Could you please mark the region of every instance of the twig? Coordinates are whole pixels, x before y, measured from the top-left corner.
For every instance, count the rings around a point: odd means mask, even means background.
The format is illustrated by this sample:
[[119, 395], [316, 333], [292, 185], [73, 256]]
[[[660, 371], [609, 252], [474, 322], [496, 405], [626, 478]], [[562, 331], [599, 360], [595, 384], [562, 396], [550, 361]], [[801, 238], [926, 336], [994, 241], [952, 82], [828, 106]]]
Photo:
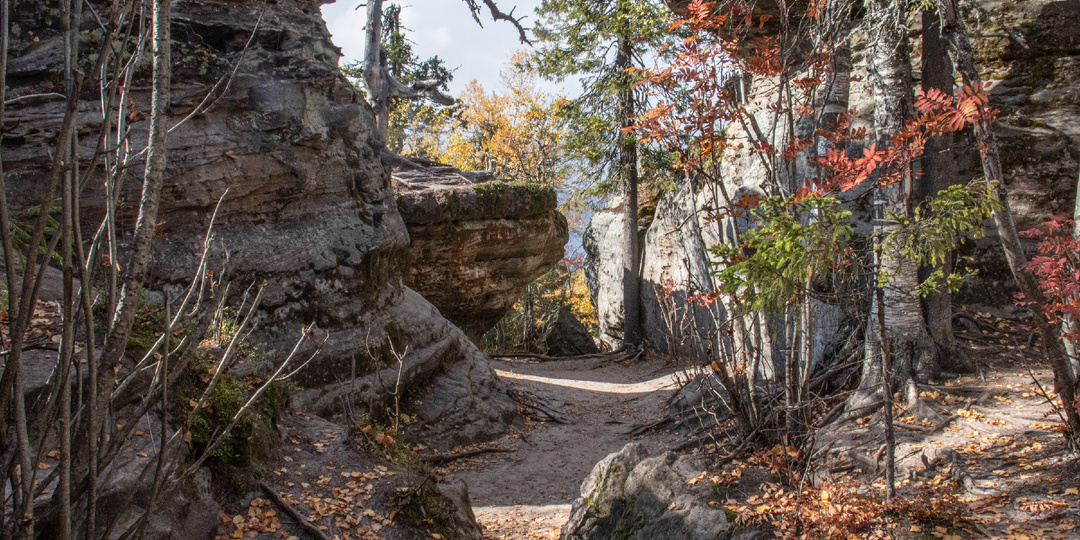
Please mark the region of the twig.
[[265, 483], [260, 483], [259, 486], [269, 499], [296, 521], [305, 531], [313, 537], [319, 540], [330, 540], [330, 538], [317, 527], [309, 521], [292, 506], [285, 501], [272, 489]]
[[1063, 423], [1067, 426], [1068, 422], [1066, 418], [1062, 413], [1062, 409], [1056, 405], [1048, 394], [1043, 386], [1034, 375], [1030, 368], [1028, 368], [1029, 375], [1035, 383], [1039, 392], [1050, 406], [1052, 411], [1061, 419]]
[[4, 101], [4, 105], [11, 105], [23, 101], [34, 99], [55, 99], [59, 98], [63, 99], [67, 96], [57, 93], [41, 93], [39, 94], [31, 94], [17, 97]]
[[1024, 49], [1031, 49], [1023, 35], [1007, 25], [990, 11], [977, 2], [970, 0], [965, 0], [964, 3], [978, 12], [982, 15], [990, 19], [993, 23], [998, 25], [1009, 37]]
[[513, 453], [515, 450], [496, 447], [488, 447], [448, 454], [436, 454], [419, 456], [420, 460], [426, 463], [437, 464], [446, 463], [466, 458], [489, 453]]
[[553, 406], [544, 403], [544, 399], [532, 393], [522, 390], [511, 389], [506, 392], [515, 402], [528, 409], [532, 409], [547, 418], [556, 423], [565, 424], [571, 424], [572, 422], [561, 414], [554, 410]]
[[846, 401], [841, 401], [834, 406], [821, 417], [814, 425], [814, 429], [818, 429], [823, 427], [829, 423], [833, 418], [841, 412], [846, 405]]
[[[301, 334], [293, 349], [278, 368], [249, 398], [233, 417], [230, 422], [221, 432], [207, 447], [202, 454], [185, 473], [185, 476], [198, 469], [206, 459], [210, 457], [217, 448], [225, 439], [238, 422], [261, 396], [272, 383], [276, 382], [298, 352], [303, 342], [310, 338], [311, 330], [315, 322], [301, 329]], [[325, 343], [325, 339], [317, 347], [311, 356], [317, 355]], [[219, 365], [218, 370], [226, 369], [223, 362]], [[251, 309], [254, 311], [258, 304], [256, 300]], [[202, 406], [198, 405], [191, 410], [198, 411]], [[260, 295], [262, 290], [260, 287]]]
[[636, 358], [642, 354], [642, 350], [631, 350], [623, 349], [605, 353], [594, 353], [574, 356], [554, 357], [540, 354], [528, 353], [516, 353], [492, 355], [492, 358], [496, 360], [512, 361], [515, 359], [533, 359], [542, 362], [573, 360], [608, 359], [609, 358], [615, 361], [622, 361]]

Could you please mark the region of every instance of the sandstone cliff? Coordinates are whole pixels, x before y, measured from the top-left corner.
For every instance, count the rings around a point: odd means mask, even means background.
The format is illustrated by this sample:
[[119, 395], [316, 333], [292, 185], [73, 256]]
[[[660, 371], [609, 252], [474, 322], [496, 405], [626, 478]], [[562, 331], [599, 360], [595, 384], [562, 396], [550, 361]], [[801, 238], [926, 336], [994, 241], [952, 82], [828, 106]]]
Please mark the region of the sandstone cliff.
[[557, 211], [556, 193], [551, 188], [501, 180], [487, 173], [467, 173], [448, 167], [431, 167], [424, 170], [395, 171], [393, 177], [398, 209], [409, 231], [410, 243], [404, 259], [404, 282], [437, 307], [441, 314], [463, 330], [475, 343], [507, 313], [529, 284], [552, 268], [563, 256], [569, 236], [566, 219]]
[[[297, 396], [296, 404], [330, 416], [346, 405], [370, 406], [388, 398], [399, 365], [386, 344], [392, 339], [399, 351], [408, 346], [402, 380], [408, 394], [422, 403], [414, 412], [430, 429], [424, 434], [432, 443], [449, 445], [493, 437], [504, 431], [515, 410], [480, 351], [428, 302], [401, 283], [407, 267], [409, 235], [391, 187], [389, 166], [382, 162], [371, 110], [337, 69], [340, 51], [332, 44], [316, 0], [284, 0], [268, 4], [211, 0], [184, 0], [173, 4], [173, 95], [170, 107], [174, 124], [187, 115], [238, 62], [237, 73], [227, 92], [218, 91], [212, 108], [177, 127], [169, 138], [168, 170], [155, 243], [151, 289], [177, 288], [189, 282], [216, 202], [227, 191], [217, 218], [209, 268], [221, 271], [240, 291], [253, 283], [267, 283], [257, 330], [251, 337], [268, 358], [277, 358], [291, 348], [301, 326], [314, 322], [316, 332], [330, 335], [320, 355], [299, 377], [306, 390]], [[9, 106], [4, 127], [4, 166], [13, 207], [35, 203], [48, 170], [50, 146], [63, 114], [63, 101], [45, 98], [20, 101]], [[61, 91], [61, 37], [51, 22], [57, 15], [31, 1], [16, 1], [13, 8], [14, 38], [9, 69], [9, 98]], [[96, 88], [86, 90], [78, 112], [79, 153], [85, 170], [93, 155], [102, 119]], [[100, 166], [87, 184], [82, 214], [84, 235], [91, 238], [105, 212]], [[92, 12], [87, 9], [82, 22], [84, 55], [95, 49], [102, 33]], [[141, 181], [135, 166], [124, 180], [123, 200], [136, 202]], [[146, 140], [147, 121], [132, 113], [135, 149]], [[148, 86], [135, 81], [134, 110], [147, 110]], [[135, 208], [124, 203], [119, 218], [123, 234], [130, 234]], [[543, 242], [522, 247], [522, 258], [530, 248], [553, 250]], [[361, 380], [346, 383], [352, 372]]]
[[[984, 79], [991, 85], [992, 105], [1001, 111], [996, 127], [1000, 143], [1010, 205], [1022, 230], [1036, 225], [1052, 214], [1069, 214], [1074, 206], [1080, 150], [1080, 63], [1080, 37], [1071, 29], [1080, 27], [1080, 8], [1076, 2], [1043, 0], [1032, 2], [981, 3], [994, 17], [969, 22], [969, 27], [979, 30], [973, 37]], [[649, 342], [658, 348], [686, 355], [708, 347], [724, 308], [717, 305], [707, 309], [686, 304], [687, 296], [715, 288], [711, 271], [716, 262], [706, 250], [741, 225], [730, 219], [714, 220], [707, 218], [723, 198], [685, 179], [663, 196], [643, 243], [642, 294], [643, 317]], [[619, 201], [614, 199], [608, 207], [594, 215], [586, 237], [586, 268], [605, 339], [616, 343], [621, 337], [621, 286], [610, 278], [621, 265]], [[980, 274], [967, 282], [957, 301], [1011, 305], [1015, 288], [995, 237], [991, 235], [966, 248]], [[725, 189], [735, 198], [745, 191], [757, 191], [769, 177], [758, 156], [745, 150], [724, 155]], [[835, 346], [835, 338], [848, 331], [842, 309], [816, 302], [815, 362]], [[767, 109], [774, 97], [766, 80], [744, 87], [747, 108], [763, 133], [773, 133], [776, 116]], [[872, 129], [872, 100], [864, 83], [851, 83], [847, 107], [855, 110], [852, 126]], [[960, 136], [954, 153], [958, 168], [957, 180], [964, 181], [982, 175], [977, 150], [971, 141]], [[842, 194], [862, 233], [868, 231], [870, 205], [864, 186]], [[857, 37], [852, 48], [853, 75], [857, 81], [868, 81], [864, 38]], [[735, 127], [733, 146], [749, 148], [750, 137]], [[795, 163], [794, 177], [805, 176], [805, 164]], [[667, 2], [677, 12], [689, 3], [682, 0]], [[775, 8], [774, 2], [757, 5], [766, 13]], [[916, 78], [920, 77], [917, 53], [912, 57]], [[848, 151], [860, 152], [863, 145], [850, 143]], [[774, 334], [782, 347], [783, 331]]]

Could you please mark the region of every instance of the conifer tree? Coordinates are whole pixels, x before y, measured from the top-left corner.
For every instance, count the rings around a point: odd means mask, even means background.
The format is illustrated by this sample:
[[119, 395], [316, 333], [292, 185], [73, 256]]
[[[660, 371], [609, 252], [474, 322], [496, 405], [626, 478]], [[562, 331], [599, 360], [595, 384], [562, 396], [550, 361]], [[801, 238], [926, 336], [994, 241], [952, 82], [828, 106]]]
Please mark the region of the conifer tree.
[[642, 339], [639, 290], [640, 286], [640, 250], [638, 233], [637, 198], [641, 159], [638, 141], [628, 130], [648, 107], [644, 96], [634, 88], [635, 69], [643, 67], [647, 56], [656, 51], [658, 43], [670, 36], [664, 31], [669, 14], [662, 4], [652, 1], [608, 0], [545, 0], [537, 11], [542, 21], [533, 31], [540, 44], [530, 63], [543, 76], [554, 81], [576, 76], [582, 78], [582, 93], [566, 107], [564, 118], [572, 127], [566, 131], [576, 134], [568, 143], [568, 149], [580, 156], [592, 181], [601, 186], [611, 186], [617, 181], [624, 200], [623, 262], [624, 344], [639, 345]]

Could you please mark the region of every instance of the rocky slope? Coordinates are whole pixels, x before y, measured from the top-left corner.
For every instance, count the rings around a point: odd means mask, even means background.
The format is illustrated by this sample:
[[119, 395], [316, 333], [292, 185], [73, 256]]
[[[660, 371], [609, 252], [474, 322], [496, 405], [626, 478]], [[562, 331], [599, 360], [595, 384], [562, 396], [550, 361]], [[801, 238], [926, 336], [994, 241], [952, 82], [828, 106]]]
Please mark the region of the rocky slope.
[[[178, 126], [169, 137], [169, 162], [154, 250], [152, 289], [176, 289], [190, 281], [215, 204], [225, 194], [217, 218], [209, 268], [226, 268], [225, 276], [241, 291], [253, 282], [267, 284], [254, 342], [271, 357], [291, 349], [301, 326], [315, 322], [315, 332], [330, 334], [318, 358], [300, 376], [300, 383], [312, 388], [343, 383], [350, 373], [368, 377], [398, 365], [387, 342], [409, 351], [403, 383], [420, 394], [436, 386], [457, 406], [421, 415], [433, 428], [430, 438], [456, 444], [465, 436], [483, 438], [500, 434], [514, 410], [485, 361], [464, 334], [400, 281], [407, 270], [409, 233], [399, 213], [387, 166], [382, 162], [371, 110], [336, 68], [340, 51], [333, 45], [315, 0], [289, 0], [266, 6], [214, 0], [190, 0], [174, 5], [174, 86], [171, 110], [174, 124], [191, 112], [219, 79], [239, 63], [235, 79], [210, 110]], [[15, 207], [33, 202], [46, 174], [49, 144], [63, 114], [62, 101], [27, 100], [9, 106], [5, 122], [4, 165]], [[17, 2], [14, 14], [22, 37], [13, 44], [9, 75], [9, 97], [59, 91], [60, 36], [49, 29], [50, 11], [30, 9], [32, 2]], [[79, 156], [89, 163], [102, 121], [95, 89], [90, 89], [79, 106]], [[105, 200], [99, 174], [90, 181], [84, 195], [84, 229], [90, 237], [104, 213]], [[350, 401], [368, 405], [386, 396], [388, 388], [376, 379], [365, 392], [340, 396], [334, 407], [318, 407], [324, 415]], [[141, 181], [134, 166], [125, 181], [124, 200], [137, 200]], [[99, 28], [89, 11], [83, 21], [88, 49]], [[131, 123], [136, 147], [144, 140], [148, 120]], [[120, 218], [124, 235], [133, 223], [134, 209], [124, 205]], [[145, 87], [138, 87], [133, 106], [143, 111], [149, 98]], [[305, 406], [319, 401], [303, 392], [297, 401]], [[244, 46], [258, 22], [258, 30], [246, 52]]]
[[475, 342], [505, 315], [531, 282], [549, 270], [563, 257], [565, 245], [569, 237], [566, 219], [556, 210], [558, 204], [554, 189], [517, 182], [508, 182], [485, 173], [467, 173], [448, 167], [430, 167], [425, 170], [404, 170], [392, 174], [398, 209], [405, 222], [411, 241], [404, 260], [404, 279], [406, 284], [418, 292]]

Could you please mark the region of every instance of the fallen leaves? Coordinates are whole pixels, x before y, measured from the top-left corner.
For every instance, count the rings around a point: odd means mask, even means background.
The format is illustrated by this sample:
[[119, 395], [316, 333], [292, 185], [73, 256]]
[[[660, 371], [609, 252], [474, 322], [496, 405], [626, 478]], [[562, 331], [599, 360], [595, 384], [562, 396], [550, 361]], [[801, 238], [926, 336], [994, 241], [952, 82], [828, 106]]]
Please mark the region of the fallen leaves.
[[224, 524], [232, 529], [227, 537], [236, 539], [243, 538], [246, 532], [250, 538], [262, 533], [274, 533], [282, 531], [282, 525], [277, 516], [277, 511], [271, 507], [271, 501], [261, 498], [256, 498], [250, 501], [246, 514], [239, 514], [232, 516], [220, 512], [219, 517]]

